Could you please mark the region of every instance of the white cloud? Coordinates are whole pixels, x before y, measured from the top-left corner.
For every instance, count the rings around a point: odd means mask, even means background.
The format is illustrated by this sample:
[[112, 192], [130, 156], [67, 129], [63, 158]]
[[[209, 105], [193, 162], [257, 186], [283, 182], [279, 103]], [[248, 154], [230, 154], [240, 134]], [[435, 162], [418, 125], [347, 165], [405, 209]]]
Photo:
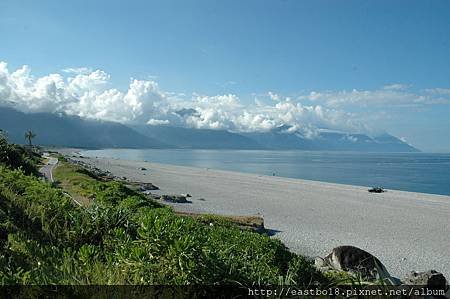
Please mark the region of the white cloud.
[[10, 73], [6, 63], [0, 61], [0, 105], [13, 107], [24, 112], [60, 112], [81, 117], [137, 124], [164, 125], [169, 124], [196, 128], [221, 129], [240, 132], [267, 131], [284, 125], [285, 131], [293, 133], [298, 132], [312, 139], [322, 128], [351, 132], [367, 132], [366, 120], [355, 114], [346, 112], [341, 107], [348, 105], [360, 105], [364, 106], [375, 105], [422, 105], [436, 103], [446, 103], [447, 89], [424, 90], [420, 94], [409, 91], [407, 86], [398, 84], [390, 85], [377, 90], [327, 91], [314, 91], [295, 100], [270, 92], [264, 95], [268, 101], [262, 101], [255, 98], [254, 103], [246, 104], [235, 94], [213, 95], [205, 95], [193, 94], [193, 96], [161, 90], [155, 81], [132, 79], [125, 91], [113, 88], [108, 74], [101, 70], [93, 70], [86, 68], [67, 69], [64, 73], [69, 75], [53, 74], [36, 78], [32, 76], [29, 67], [24, 66]]
[[92, 72], [92, 69], [84, 67], [81, 67], [77, 68], [66, 68], [62, 70], [62, 71], [66, 73], [77, 74], [88, 74]]
[[66, 78], [59, 74], [52, 74], [38, 78], [33, 78], [27, 65], [11, 73], [8, 69], [6, 63], [0, 62], [0, 103], [27, 112], [64, 112], [71, 115], [76, 115], [81, 117], [115, 121], [126, 123], [145, 123], [152, 118], [156, 119], [162, 114], [166, 113], [169, 105], [165, 93], [160, 90], [156, 82], [152, 81], [132, 80], [125, 92], [110, 87], [110, 76], [102, 70], [91, 71], [87, 73], [77, 73]]
[[425, 89], [424, 91], [430, 94], [439, 95], [450, 95], [450, 89], [444, 88], [435, 88], [431, 89]]
[[170, 124], [170, 121], [166, 119], [167, 120], [152, 119], [154, 118], [150, 119], [147, 123], [147, 124], [152, 125], [166, 125]]
[[279, 95], [270, 91], [269, 90], [268, 95], [270, 98], [271, 99], [274, 101], [279, 101], [280, 99]]
[[311, 136], [316, 127], [324, 127], [345, 130], [358, 131], [365, 130], [364, 126], [357, 121], [353, 115], [339, 110], [325, 108], [319, 105], [313, 106], [305, 106], [300, 103], [295, 102], [288, 97], [283, 100], [280, 96], [276, 103], [265, 105], [259, 101], [254, 105], [243, 106], [236, 95], [225, 95], [221, 96], [198, 96], [194, 98], [191, 104], [197, 113], [189, 115], [186, 119], [186, 124], [191, 127], [198, 128], [225, 129], [233, 131], [249, 132], [254, 131], [267, 131], [283, 125], [289, 125], [292, 131], [304, 131]]
[[360, 90], [354, 89], [350, 91], [313, 91], [308, 94], [299, 97], [300, 100], [307, 100], [319, 102], [330, 107], [343, 107], [348, 105], [368, 107], [369, 106], [401, 106], [405, 107], [418, 106], [433, 104], [450, 104], [450, 99], [448, 98], [439, 97], [436, 95], [446, 95], [446, 89], [430, 89], [423, 92], [417, 92], [409, 91], [409, 85], [395, 84], [385, 86], [380, 89], [372, 90]]
[[346, 139], [349, 141], [354, 142], [354, 143], [358, 141], [358, 138], [354, 136], [350, 135], [346, 135]]
[[392, 84], [384, 86], [383, 85], [383, 89], [388, 90], [405, 90], [409, 88], [410, 87], [409, 85], [401, 84], [395, 83], [397, 84]]

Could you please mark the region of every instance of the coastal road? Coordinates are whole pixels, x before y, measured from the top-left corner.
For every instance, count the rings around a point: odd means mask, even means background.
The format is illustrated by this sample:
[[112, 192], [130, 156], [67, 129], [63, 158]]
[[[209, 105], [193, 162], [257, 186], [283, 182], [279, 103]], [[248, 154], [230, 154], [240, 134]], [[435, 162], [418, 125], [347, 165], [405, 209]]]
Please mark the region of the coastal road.
[[46, 179], [47, 180], [51, 182], [54, 182], [53, 175], [53, 171], [56, 166], [58, 162], [58, 159], [53, 157], [49, 157], [49, 160], [48, 160], [46, 165], [39, 169], [39, 171]]

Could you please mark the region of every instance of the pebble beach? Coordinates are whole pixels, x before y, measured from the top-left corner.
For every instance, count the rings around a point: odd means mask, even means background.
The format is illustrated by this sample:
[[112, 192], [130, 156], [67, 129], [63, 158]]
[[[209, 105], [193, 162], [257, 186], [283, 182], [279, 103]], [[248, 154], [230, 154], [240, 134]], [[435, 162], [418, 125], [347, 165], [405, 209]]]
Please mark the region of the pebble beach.
[[373, 254], [382, 261], [391, 275], [401, 278], [411, 271], [424, 271], [432, 269], [443, 273], [446, 277], [450, 276], [450, 196], [437, 195], [391, 190], [377, 194], [368, 192], [366, 187], [327, 183], [321, 182], [218, 170], [106, 158], [85, 158], [76, 159], [131, 181], [149, 182], [159, 187], [157, 194], [191, 194], [190, 203], [171, 203], [175, 210], [184, 212], [207, 213], [226, 215], [261, 215], [264, 219], [265, 226], [274, 238], [280, 238], [292, 251], [312, 257], [326, 255], [335, 247], [342, 245], [351, 245], [359, 247]]

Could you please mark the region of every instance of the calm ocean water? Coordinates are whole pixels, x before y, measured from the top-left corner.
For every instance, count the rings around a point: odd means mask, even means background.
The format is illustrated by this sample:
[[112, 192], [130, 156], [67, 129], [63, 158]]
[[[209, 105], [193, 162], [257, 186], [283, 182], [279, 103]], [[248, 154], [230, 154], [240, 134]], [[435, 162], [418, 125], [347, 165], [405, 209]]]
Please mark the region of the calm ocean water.
[[188, 166], [227, 170], [260, 174], [321, 181], [364, 186], [380, 186], [389, 189], [439, 194], [450, 195], [450, 154], [402, 153], [309, 152], [305, 151], [269, 151], [237, 150], [159, 150], [153, 149], [143, 150], [121, 149], [106, 149], [104, 150], [95, 150], [83, 151], [82, 155], [94, 157], [107, 157]]

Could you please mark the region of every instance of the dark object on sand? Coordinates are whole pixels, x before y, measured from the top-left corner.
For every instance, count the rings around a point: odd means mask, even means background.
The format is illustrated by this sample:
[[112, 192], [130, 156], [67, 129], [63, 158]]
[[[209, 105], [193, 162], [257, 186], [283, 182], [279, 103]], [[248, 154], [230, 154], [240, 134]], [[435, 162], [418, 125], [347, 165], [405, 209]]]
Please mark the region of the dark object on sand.
[[381, 187], [374, 187], [369, 189], [368, 188], [368, 192], [375, 193], [382, 193], [387, 191], [385, 190]]
[[138, 186], [138, 190], [142, 192], [150, 190], [159, 190], [159, 188], [151, 183], [140, 183]]
[[162, 195], [161, 198], [161, 200], [168, 201], [168, 202], [181, 203], [186, 203], [188, 202], [185, 196], [177, 195]]
[[140, 167], [142, 168], [139, 168], [139, 170], [144, 171], [148, 170], [144, 167]]
[[157, 194], [152, 193], [151, 190], [145, 190], [147, 191], [143, 191], [142, 193], [147, 196], [148, 196], [153, 199], [161, 199], [161, 196]]
[[161, 195], [151, 193], [150, 196], [154, 199], [158, 199], [156, 200], [161, 199]]

